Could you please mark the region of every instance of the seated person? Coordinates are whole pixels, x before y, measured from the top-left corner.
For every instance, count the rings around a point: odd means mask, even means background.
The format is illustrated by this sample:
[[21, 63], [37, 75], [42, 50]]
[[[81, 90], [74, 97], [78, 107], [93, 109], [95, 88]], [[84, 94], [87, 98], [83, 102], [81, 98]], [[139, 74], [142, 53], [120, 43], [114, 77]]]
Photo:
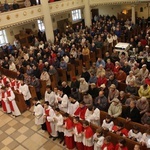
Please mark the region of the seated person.
[[106, 115], [106, 119], [103, 120], [102, 127], [105, 131], [106, 130], [112, 131], [112, 127], [114, 126], [114, 122], [112, 121], [112, 117], [110, 115]]
[[137, 87], [135, 87], [135, 82], [131, 81], [130, 81], [128, 85], [126, 87], [125, 92], [126, 92], [128, 96], [133, 95], [137, 95]]
[[104, 138], [104, 142], [101, 148], [103, 150], [114, 150], [114, 146], [112, 142], [111, 141], [111, 136], [107, 136]]
[[88, 107], [93, 105], [93, 101], [92, 97], [89, 93], [85, 92], [83, 96], [83, 100], [85, 104], [85, 106], [87, 106]]
[[89, 84], [94, 83], [98, 82], [97, 81], [97, 78], [95, 74], [92, 72], [90, 72], [90, 78], [88, 82]]
[[124, 82], [126, 80], [126, 76], [127, 76], [125, 72], [120, 68], [118, 73], [115, 75], [117, 76], [115, 76], [119, 83], [120, 82]]
[[137, 127], [135, 124], [129, 132], [128, 135], [129, 138], [135, 141], [140, 142], [142, 137], [142, 133], [140, 132], [138, 127]]
[[126, 145], [126, 140], [122, 138], [118, 140], [118, 144], [115, 146], [115, 150], [128, 150], [128, 147]]
[[148, 84], [144, 84], [142, 85], [141, 85], [138, 91], [139, 97], [143, 97], [150, 98], [150, 86], [146, 85]]
[[124, 91], [120, 91], [119, 95], [119, 99], [121, 103], [121, 104], [125, 105], [126, 97], [126, 95]]
[[131, 81], [135, 82], [135, 76], [133, 75], [133, 71], [130, 71], [129, 74], [126, 79], [126, 84], [128, 85]]
[[114, 98], [118, 98], [119, 96], [119, 91], [117, 90], [115, 85], [114, 84], [110, 84], [112, 85], [109, 87], [108, 100], [108, 102], [111, 103], [111, 102]]
[[140, 123], [140, 119], [141, 119], [139, 110], [136, 108], [136, 102], [134, 101], [130, 101], [130, 106], [127, 107], [123, 112], [123, 117], [126, 118], [126, 121], [132, 121]]
[[84, 78], [80, 78], [79, 91], [79, 93], [83, 93], [82, 94], [88, 91], [89, 87], [88, 83], [86, 82]]
[[88, 72], [86, 67], [83, 67], [82, 71], [81, 78], [83, 78], [87, 81], [85, 82], [88, 82], [90, 78], [90, 73]]
[[115, 78], [114, 74], [113, 74], [109, 76], [109, 78], [107, 82], [107, 87], [109, 88], [113, 83], [116, 87], [117, 89], [118, 86], [118, 82]]
[[119, 124], [113, 126], [112, 128], [112, 132], [113, 132], [119, 135], [126, 137], [128, 137], [128, 133], [129, 131], [125, 128], [123, 123], [121, 122], [117, 123]]
[[150, 128], [148, 128], [146, 132], [143, 134], [140, 142], [142, 146], [147, 146], [148, 149], [150, 147], [149, 142], [150, 132]]
[[122, 114], [122, 106], [118, 98], [114, 98], [112, 101], [112, 102], [109, 107], [108, 112], [108, 113], [112, 118], [116, 118]]
[[67, 68], [67, 64], [64, 60], [63, 57], [60, 62], [60, 67], [59, 65], [60, 69], [66, 70]]
[[96, 84], [99, 89], [101, 85], [104, 84], [106, 85], [107, 81], [107, 77], [106, 79], [105, 74], [100, 74], [102, 75], [99, 75], [98, 79], [97, 77], [97, 81]]
[[150, 108], [149, 108], [142, 117], [141, 119], [141, 123], [144, 125], [149, 127], [150, 123]]
[[149, 103], [146, 97], [142, 97], [136, 102], [136, 106], [137, 108], [140, 112], [141, 116], [143, 116], [146, 111], [147, 113], [147, 111], [149, 108]]
[[95, 98], [94, 102], [94, 106], [100, 110], [106, 111], [108, 106], [108, 102], [107, 99], [104, 94], [104, 91], [100, 91], [99, 94], [99, 96]]
[[88, 92], [92, 97], [94, 101], [95, 99], [99, 94], [99, 89], [97, 88], [95, 83], [91, 83], [89, 87], [89, 90]]

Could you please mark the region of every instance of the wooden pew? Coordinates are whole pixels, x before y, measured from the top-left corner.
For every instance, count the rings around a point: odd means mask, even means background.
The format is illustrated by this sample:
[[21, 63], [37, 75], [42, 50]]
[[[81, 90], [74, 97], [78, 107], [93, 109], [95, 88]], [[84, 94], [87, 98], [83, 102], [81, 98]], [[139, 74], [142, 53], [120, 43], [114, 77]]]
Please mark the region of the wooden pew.
[[119, 82], [118, 83], [118, 90], [121, 91], [125, 91], [127, 85], [125, 84], [127, 83]]
[[75, 65], [74, 65], [70, 63], [68, 63], [67, 71], [67, 75], [69, 75], [70, 79], [74, 76], [75, 76]]
[[87, 55], [83, 55], [83, 63], [84, 63], [86, 68], [89, 69], [90, 67], [90, 57]]
[[40, 90], [41, 96], [44, 97], [46, 89], [46, 81], [40, 80], [41, 87]]
[[82, 61], [78, 59], [76, 59], [75, 62], [75, 68], [77, 72], [78, 75], [81, 75], [82, 73]]
[[[37, 98], [37, 96], [36, 92], [35, 87], [31, 86], [29, 86], [29, 88], [31, 95], [32, 98]], [[32, 99], [30, 101], [32, 107], [34, 105]]]
[[96, 56], [95, 52], [90, 52], [90, 59], [92, 63], [95, 62], [96, 62]]
[[98, 48], [96, 48], [96, 59], [100, 57], [101, 59], [102, 57], [102, 49]]
[[21, 113], [25, 112], [27, 109], [27, 105], [26, 107], [25, 101], [23, 95], [16, 91], [14, 91], [15, 96], [15, 100], [18, 107]]
[[57, 67], [57, 71], [60, 78], [61, 82], [66, 81], [67, 83], [67, 79], [66, 70], [65, 70], [58, 68]]
[[57, 73], [53, 75], [50, 75], [51, 83], [51, 85], [52, 91], [56, 86], [57, 88], [58, 82], [57, 76], [58, 77]]
[[0, 70], [1, 74], [2, 74], [10, 78], [16, 78], [17, 76], [17, 72], [12, 71], [1, 67], [0, 66]]

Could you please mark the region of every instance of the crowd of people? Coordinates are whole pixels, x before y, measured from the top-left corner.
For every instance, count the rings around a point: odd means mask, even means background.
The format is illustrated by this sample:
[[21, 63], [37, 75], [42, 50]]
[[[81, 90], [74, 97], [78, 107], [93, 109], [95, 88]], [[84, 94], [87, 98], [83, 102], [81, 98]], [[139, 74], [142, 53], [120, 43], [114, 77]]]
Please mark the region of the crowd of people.
[[[13, 3], [11, 4], [7, 2], [9, 1], [5, 0], [3, 5], [0, 0], [0, 12], [6, 12], [11, 10], [15, 10], [20, 8], [34, 6], [40, 4], [40, 0], [24, 0], [24, 6], [20, 5], [17, 1], [18, 0], [13, 0]], [[49, 4], [50, 2], [54, 2], [57, 0], [48, 0]]]
[[[66, 28], [65, 33], [56, 33], [54, 44], [50, 41], [44, 41], [40, 34], [36, 37], [33, 38], [34, 45], [27, 47], [21, 47], [21, 43], [16, 39], [13, 46], [10, 45], [1, 47], [5, 57], [1, 59], [1, 66], [6, 69], [17, 72], [17, 80], [11, 79], [10, 83], [15, 82], [13, 85], [9, 84], [10, 87], [16, 87], [24, 94], [25, 90], [17, 87], [18, 81], [21, 83], [20, 87], [24, 85], [23, 89], [27, 87], [27, 85], [32, 85], [35, 87], [37, 95], [37, 99], [34, 99], [35, 107], [34, 112], [36, 124], [41, 124], [43, 130], [47, 130], [54, 141], [58, 136], [62, 140], [65, 136], [65, 143], [68, 149], [74, 149], [74, 142], [76, 142], [76, 147], [81, 146], [92, 149], [97, 143], [100, 149], [106, 149], [107, 146], [114, 147], [109, 137], [104, 138], [101, 129], [94, 134], [89, 125], [89, 123], [93, 123], [100, 127], [100, 111], [105, 111], [109, 113], [101, 125], [103, 130], [108, 130], [120, 135], [123, 135], [144, 145], [148, 144], [146, 140], [150, 134], [149, 130], [142, 135], [137, 127], [131, 127], [130, 132], [123, 126], [121, 122], [117, 125], [113, 123], [113, 119], [121, 116], [125, 118], [127, 122], [132, 121], [142, 123], [145, 127], [149, 127], [150, 123], [150, 110], [149, 106], [150, 90], [149, 60], [150, 48], [150, 31], [148, 23], [139, 21], [134, 25], [128, 18], [125, 22], [123, 19], [119, 20], [114, 16], [98, 16], [94, 17], [92, 25], [88, 28], [82, 23], [78, 25], [74, 28], [70, 27]], [[90, 62], [91, 64], [89, 70], [85, 66], [85, 62], [83, 62], [83, 67], [81, 76], [70, 77], [71, 83], [69, 84], [65, 81], [60, 80], [57, 70], [59, 68], [67, 71], [67, 63], [75, 64], [76, 59], [84, 60], [85, 55], [90, 58], [90, 53], [94, 52], [98, 49], [102, 52], [102, 58], [96, 56], [97, 58], [96, 62]], [[112, 48], [120, 41], [123, 42], [128, 42], [130, 45], [130, 51], [127, 56], [124, 52], [119, 55], [115, 49]], [[47, 85], [44, 98], [45, 102], [43, 107], [40, 102], [41, 97], [40, 88], [41, 88], [40, 79], [46, 81], [46, 85]], [[57, 75], [58, 86], [51, 90], [51, 75]], [[118, 82], [126, 83], [126, 87], [125, 91], [118, 91]], [[116, 150], [122, 147], [126, 149], [125, 142], [120, 140]], [[31, 95], [24, 98], [29, 109]], [[3, 85], [7, 84], [2, 75], [1, 79]], [[143, 28], [138, 32], [134, 32], [139, 26]], [[69, 119], [69, 115], [74, 117], [73, 122]], [[79, 120], [83, 120], [83, 128], [79, 122]], [[64, 116], [61, 115], [60, 110], [65, 112]], [[77, 123], [77, 128], [72, 125]], [[121, 41], [123, 36], [125, 41]], [[128, 106], [124, 109], [123, 109], [124, 105]], [[132, 55], [134, 51], [136, 55]], [[40, 120], [45, 121], [39, 123]], [[139, 97], [137, 101], [137, 96]]]

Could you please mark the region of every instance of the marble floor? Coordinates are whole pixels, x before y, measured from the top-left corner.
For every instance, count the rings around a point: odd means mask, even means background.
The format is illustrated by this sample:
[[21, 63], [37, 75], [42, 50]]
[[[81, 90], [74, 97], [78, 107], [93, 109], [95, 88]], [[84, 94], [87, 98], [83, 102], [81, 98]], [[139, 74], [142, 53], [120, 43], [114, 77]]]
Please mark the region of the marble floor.
[[40, 127], [36, 126], [34, 123], [34, 116], [32, 115], [32, 111], [28, 111], [24, 112], [21, 116], [14, 118], [11, 115], [3, 113], [1, 107], [0, 110], [0, 150], [65, 150], [65, 146], [64, 148], [63, 145], [59, 144], [59, 142], [58, 140], [54, 141], [53, 142], [51, 138], [50, 140], [47, 132], [43, 133], [41, 131]]

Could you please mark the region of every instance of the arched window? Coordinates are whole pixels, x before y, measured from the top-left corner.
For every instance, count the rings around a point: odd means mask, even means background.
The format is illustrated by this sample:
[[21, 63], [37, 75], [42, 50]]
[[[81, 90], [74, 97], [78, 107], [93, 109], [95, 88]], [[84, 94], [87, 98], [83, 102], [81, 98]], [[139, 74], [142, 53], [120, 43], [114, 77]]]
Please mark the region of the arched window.
[[0, 30], [0, 46], [2, 46], [8, 43], [8, 42], [5, 30]]

